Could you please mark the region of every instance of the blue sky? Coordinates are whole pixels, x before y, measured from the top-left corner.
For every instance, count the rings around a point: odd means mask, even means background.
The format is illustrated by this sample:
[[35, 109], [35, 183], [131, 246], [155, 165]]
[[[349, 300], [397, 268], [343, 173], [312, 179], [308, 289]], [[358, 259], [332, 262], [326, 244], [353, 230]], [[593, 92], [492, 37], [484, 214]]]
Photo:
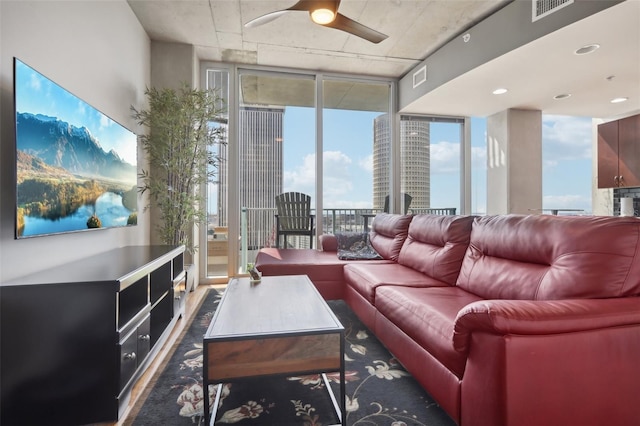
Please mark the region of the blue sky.
[[[324, 110], [324, 208], [367, 208], [372, 206], [372, 158], [373, 120], [379, 113], [332, 110]], [[543, 116], [543, 208], [576, 208], [591, 212], [591, 119], [583, 117]], [[315, 154], [314, 114], [312, 109], [298, 108], [286, 108], [284, 123], [284, 191], [297, 190], [314, 196]], [[432, 124], [431, 132], [431, 207], [459, 207], [459, 130], [455, 124]], [[486, 213], [486, 119], [472, 118], [472, 208], [474, 213]]]
[[[16, 111], [21, 112], [26, 112], [54, 117], [78, 127], [86, 127], [97, 140], [103, 149], [108, 153], [112, 148], [122, 158], [132, 165], [136, 165], [136, 135], [112, 120], [72, 94], [62, 88], [20, 61], [16, 61]], [[128, 104], [122, 107], [129, 108]]]

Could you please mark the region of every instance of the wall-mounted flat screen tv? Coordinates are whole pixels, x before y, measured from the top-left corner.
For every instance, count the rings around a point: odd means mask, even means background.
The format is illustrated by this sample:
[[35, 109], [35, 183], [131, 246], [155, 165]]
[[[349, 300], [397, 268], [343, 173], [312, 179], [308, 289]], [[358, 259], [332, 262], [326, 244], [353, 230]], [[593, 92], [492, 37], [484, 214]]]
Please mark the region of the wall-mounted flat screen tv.
[[137, 138], [135, 134], [24, 63], [15, 57], [14, 62], [14, 98], [16, 122], [16, 237], [21, 238], [93, 229], [119, 227], [137, 224]]

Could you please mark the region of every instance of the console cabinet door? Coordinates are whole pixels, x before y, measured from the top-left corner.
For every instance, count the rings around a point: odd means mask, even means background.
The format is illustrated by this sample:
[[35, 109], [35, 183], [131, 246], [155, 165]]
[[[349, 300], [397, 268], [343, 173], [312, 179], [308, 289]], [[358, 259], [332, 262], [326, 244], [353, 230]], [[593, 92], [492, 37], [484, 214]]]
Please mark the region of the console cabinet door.
[[119, 390], [123, 389], [136, 370], [138, 364], [137, 363], [138, 354], [137, 352], [138, 336], [135, 330], [120, 343], [120, 381]]
[[618, 127], [618, 145], [619, 163], [620, 187], [635, 187], [640, 186], [640, 115], [636, 115], [619, 120]]
[[618, 186], [618, 178], [619, 174], [618, 165], [618, 121], [612, 121], [598, 125], [598, 188], [612, 188]]

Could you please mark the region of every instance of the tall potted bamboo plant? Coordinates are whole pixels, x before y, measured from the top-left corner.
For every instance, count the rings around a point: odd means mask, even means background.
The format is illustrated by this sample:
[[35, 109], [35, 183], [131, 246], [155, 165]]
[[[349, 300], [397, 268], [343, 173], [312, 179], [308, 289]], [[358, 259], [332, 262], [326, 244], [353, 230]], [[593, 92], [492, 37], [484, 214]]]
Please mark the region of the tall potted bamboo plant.
[[206, 223], [205, 201], [200, 188], [212, 180], [217, 172], [220, 159], [210, 148], [215, 144], [224, 143], [224, 126], [214, 124], [223, 122], [224, 107], [216, 91], [193, 89], [185, 84], [179, 89], [164, 89], [150, 88], [145, 91], [149, 109], [140, 111], [132, 107], [133, 116], [140, 125], [147, 128], [147, 132], [140, 137], [141, 145], [148, 158], [149, 169], [141, 171], [140, 176], [142, 183], [139, 187], [139, 192], [150, 194], [149, 203], [144, 210], [152, 206], [158, 209], [160, 222], [157, 226], [160, 241], [165, 244], [178, 245], [183, 244], [190, 253], [197, 252], [197, 245], [193, 239], [193, 225]]

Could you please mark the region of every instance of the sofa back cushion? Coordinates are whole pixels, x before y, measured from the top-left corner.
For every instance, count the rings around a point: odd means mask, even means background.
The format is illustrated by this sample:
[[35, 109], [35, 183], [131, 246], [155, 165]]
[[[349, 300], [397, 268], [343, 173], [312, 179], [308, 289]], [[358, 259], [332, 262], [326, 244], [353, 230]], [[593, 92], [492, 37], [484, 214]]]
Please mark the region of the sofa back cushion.
[[410, 224], [407, 237], [399, 254], [398, 263], [416, 270], [449, 284], [454, 285], [458, 276], [464, 256], [468, 246], [474, 216], [453, 216], [431, 215], [415, 215]]
[[409, 225], [412, 219], [412, 215], [404, 215], [381, 213], [375, 216], [369, 236], [372, 247], [385, 259], [397, 261], [402, 246], [407, 236]]
[[617, 217], [529, 215], [501, 215], [475, 218], [468, 247], [456, 285], [486, 299], [555, 300], [573, 298], [604, 298], [640, 295], [640, 220], [635, 218]]

